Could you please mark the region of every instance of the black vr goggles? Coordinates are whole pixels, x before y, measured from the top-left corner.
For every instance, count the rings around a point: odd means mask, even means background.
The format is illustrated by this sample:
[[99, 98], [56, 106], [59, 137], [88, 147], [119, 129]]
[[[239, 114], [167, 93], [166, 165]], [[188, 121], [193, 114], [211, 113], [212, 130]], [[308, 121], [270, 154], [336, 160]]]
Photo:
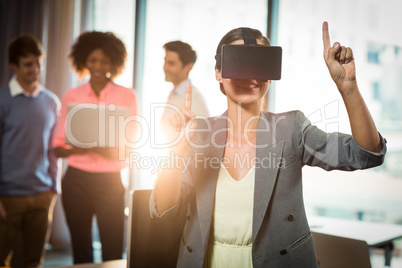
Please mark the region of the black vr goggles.
[[220, 67], [222, 78], [247, 79], [253, 79], [266, 81], [269, 80], [281, 80], [282, 47], [276, 46], [257, 45], [256, 40], [252, 31], [250, 28], [241, 28], [245, 45], [223, 45], [221, 54], [215, 56], [217, 66]]

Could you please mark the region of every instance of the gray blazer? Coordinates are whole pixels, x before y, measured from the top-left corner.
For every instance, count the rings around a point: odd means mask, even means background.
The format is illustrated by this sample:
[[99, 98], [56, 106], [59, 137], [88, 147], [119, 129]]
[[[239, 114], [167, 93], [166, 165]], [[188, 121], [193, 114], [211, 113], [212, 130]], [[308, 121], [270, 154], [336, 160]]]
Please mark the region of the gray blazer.
[[[302, 169], [303, 165], [317, 166], [327, 170], [339, 169], [348, 171], [373, 167], [383, 164], [386, 147], [384, 140], [380, 135], [384, 149], [379, 153], [368, 152], [359, 146], [351, 135], [339, 133], [326, 133], [311, 124], [309, 120], [299, 110], [280, 114], [268, 113], [261, 114], [258, 125], [256, 157], [256, 165], [252, 235], [252, 258], [254, 267], [317, 267], [317, 260], [313, 240], [308, 223], [303, 202], [302, 185]], [[188, 156], [191, 162], [182, 177], [180, 200], [177, 204], [159, 216], [156, 210], [153, 194], [151, 195], [150, 204], [151, 215], [158, 221], [168, 221], [175, 218], [182, 209], [187, 210], [187, 218], [179, 251], [177, 267], [203, 267], [207, 248], [213, 211], [215, 190], [221, 160], [223, 156], [226, 139], [226, 113], [219, 117], [198, 121], [198, 130], [194, 139], [194, 145]]]

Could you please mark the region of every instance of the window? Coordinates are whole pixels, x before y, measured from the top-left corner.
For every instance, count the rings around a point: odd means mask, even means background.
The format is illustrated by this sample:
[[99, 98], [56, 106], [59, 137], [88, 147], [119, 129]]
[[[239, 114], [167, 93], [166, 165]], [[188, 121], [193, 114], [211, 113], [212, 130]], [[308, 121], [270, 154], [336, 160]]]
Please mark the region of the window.
[[373, 99], [377, 101], [381, 101], [381, 91], [380, 82], [376, 81], [374, 81], [373, 83], [372, 81], [371, 87], [372, 85], [373, 95]]
[[98, 0], [94, 2], [94, 14], [93, 29], [97, 31], [111, 31], [124, 42], [127, 52], [127, 59], [123, 73], [115, 79], [115, 83], [132, 89], [133, 74], [134, 42], [134, 23], [135, 13], [134, 15], [135, 7], [135, 1], [129, 0], [119, 0], [118, 2], [111, 0]]
[[[163, 46], [166, 42], [177, 40], [189, 43], [197, 53], [197, 60], [189, 76], [193, 84], [200, 90], [207, 102], [208, 108], [211, 115], [221, 115], [226, 109], [226, 98], [220, 91], [214, 72], [216, 48], [220, 40], [229, 30], [242, 26], [256, 28], [265, 34], [267, 25], [267, 0], [206, 0], [202, 1], [194, 0], [148, 0], [147, 4], [144, 79], [142, 91], [142, 114], [152, 127], [159, 124], [159, 115], [153, 116], [154, 112], [158, 114], [156, 110], [151, 110], [152, 105], [159, 103], [165, 103], [172, 87], [170, 83], [165, 82], [163, 68], [165, 53]], [[151, 155], [156, 160], [164, 155], [162, 151], [154, 149], [151, 143], [153, 139], [152, 135], [157, 135], [159, 132], [151, 130], [150, 142], [140, 150], [141, 158], [137, 158], [135, 165], [139, 173], [141, 182], [140, 187], [152, 187], [156, 176], [154, 168], [143, 168], [150, 161], [146, 157]]]
[[381, 53], [384, 47], [371, 43], [368, 44], [367, 58], [367, 62], [370, 63], [376, 64], [380, 64]]
[[[355, 59], [359, 88], [376, 123], [378, 129], [388, 141], [388, 151], [384, 165], [370, 170], [351, 172], [327, 172], [314, 168], [304, 168], [303, 172], [306, 207], [310, 213], [349, 218], [353, 217], [365, 220], [396, 222], [402, 221], [402, 212], [399, 208], [402, 204], [402, 107], [402, 77], [402, 58], [399, 52], [402, 45], [402, 39], [389, 30], [402, 23], [402, 19], [398, 14], [397, 1], [388, 0], [358, 1], [335, 0], [327, 1], [307, 0], [303, 1], [291, 0], [280, 0], [278, 44], [283, 47], [283, 59], [282, 80], [276, 82], [276, 95], [275, 102], [276, 112], [299, 109], [319, 127], [326, 131], [332, 125], [332, 131], [351, 132], [346, 110], [341, 97], [327, 70], [322, 54], [322, 22], [326, 20], [329, 24], [331, 43], [338, 41], [343, 45], [352, 47]], [[348, 6], [348, 9], [339, 9], [340, 6]]]

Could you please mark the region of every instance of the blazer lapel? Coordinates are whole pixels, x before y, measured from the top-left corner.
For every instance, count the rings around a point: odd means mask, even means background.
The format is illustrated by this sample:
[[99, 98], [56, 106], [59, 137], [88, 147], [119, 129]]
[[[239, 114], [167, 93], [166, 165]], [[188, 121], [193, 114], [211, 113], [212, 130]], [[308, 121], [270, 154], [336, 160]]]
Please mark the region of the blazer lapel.
[[206, 251], [208, 242], [213, 212], [214, 201], [217, 179], [219, 174], [221, 158], [222, 159], [226, 142], [227, 129], [226, 124], [227, 118], [226, 113], [221, 116], [214, 119], [212, 130], [209, 134], [208, 139], [210, 146], [206, 150], [202, 150], [203, 154], [200, 156], [204, 158], [204, 162], [198, 165], [196, 174], [200, 174], [196, 181], [196, 199], [201, 231], [203, 246], [204, 244], [204, 252]]
[[258, 126], [257, 138], [255, 182], [254, 201], [253, 218], [252, 239], [254, 242], [260, 228], [270, 202], [273, 190], [275, 186], [277, 178], [278, 168], [281, 163], [282, 153], [284, 145], [284, 141], [277, 142], [276, 138], [275, 123], [266, 115], [262, 114], [259, 121]]

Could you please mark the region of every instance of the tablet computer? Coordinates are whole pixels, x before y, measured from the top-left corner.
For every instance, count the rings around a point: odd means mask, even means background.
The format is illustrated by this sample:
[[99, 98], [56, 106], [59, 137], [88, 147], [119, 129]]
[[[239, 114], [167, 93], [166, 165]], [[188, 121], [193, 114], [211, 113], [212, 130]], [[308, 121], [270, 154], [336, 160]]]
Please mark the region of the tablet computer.
[[72, 145], [83, 148], [102, 147], [119, 147], [119, 140], [125, 135], [126, 127], [125, 119], [129, 116], [129, 107], [120, 107], [112, 105], [106, 106], [101, 106], [94, 104], [69, 104], [66, 119], [66, 132], [65, 141], [67, 145]]

